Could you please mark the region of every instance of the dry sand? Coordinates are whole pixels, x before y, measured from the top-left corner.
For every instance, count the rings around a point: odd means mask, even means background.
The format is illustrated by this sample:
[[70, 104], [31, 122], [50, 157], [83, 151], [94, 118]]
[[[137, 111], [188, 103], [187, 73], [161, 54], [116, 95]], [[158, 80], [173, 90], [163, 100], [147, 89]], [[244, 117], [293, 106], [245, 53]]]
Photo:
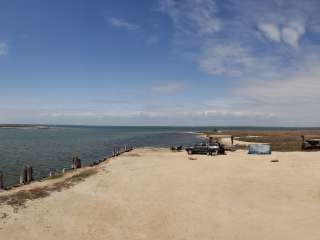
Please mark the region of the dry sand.
[[[189, 160], [185, 152], [175, 153], [162, 149], [138, 149], [114, 159], [108, 164], [102, 164], [97, 167], [98, 173], [68, 189], [52, 193], [49, 197], [28, 201], [25, 208], [21, 208], [15, 213], [11, 206], [0, 205], [0, 240], [22, 240], [93, 239], [146, 239], [150, 240], [165, 239], [191, 240], [198, 239], [236, 239], [247, 240], [320, 239], [320, 152], [303, 153], [299, 152], [275, 153], [271, 156], [259, 156], [247, 155], [245, 151], [237, 151], [224, 156], [196, 156], [196, 161]], [[270, 163], [271, 159], [279, 159], [279, 163]], [[0, 196], [9, 194], [5, 191]], [[40, 184], [51, 184], [50, 181]], [[32, 189], [33, 185], [26, 187]]]

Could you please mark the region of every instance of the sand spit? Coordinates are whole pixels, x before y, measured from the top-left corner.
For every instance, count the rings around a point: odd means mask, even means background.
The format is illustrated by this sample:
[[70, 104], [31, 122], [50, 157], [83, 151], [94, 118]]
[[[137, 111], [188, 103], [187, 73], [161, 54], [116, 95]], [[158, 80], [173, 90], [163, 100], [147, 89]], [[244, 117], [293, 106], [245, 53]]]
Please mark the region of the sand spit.
[[[173, 153], [164, 149], [137, 149], [94, 167], [96, 173], [60, 191], [53, 191], [47, 196], [26, 201], [23, 206], [16, 208], [3, 202], [0, 205], [0, 239], [52, 240], [61, 239], [86, 239], [191, 239], [244, 239], [248, 240], [265, 239], [298, 239], [320, 239], [319, 223], [320, 214], [320, 152], [295, 152], [285, 153], [275, 152], [270, 156], [261, 156], [247, 155], [245, 151], [238, 150], [225, 156], [194, 156], [196, 161], [190, 161], [185, 152]], [[41, 186], [49, 186], [62, 180], [54, 180], [32, 184], [21, 189], [28, 190]], [[11, 194], [11, 192], [0, 192], [0, 199]], [[270, 162], [276, 159], [280, 162]]]

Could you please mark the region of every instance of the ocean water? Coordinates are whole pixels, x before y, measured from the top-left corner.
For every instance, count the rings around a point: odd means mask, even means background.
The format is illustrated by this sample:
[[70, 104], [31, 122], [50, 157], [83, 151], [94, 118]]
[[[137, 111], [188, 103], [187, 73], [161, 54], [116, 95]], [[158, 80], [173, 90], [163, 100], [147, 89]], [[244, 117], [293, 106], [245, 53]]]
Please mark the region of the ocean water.
[[48, 129], [37, 129], [33, 128], [25, 129], [0, 129], [0, 169], [4, 174], [5, 185], [8, 186], [18, 183], [20, 171], [23, 165], [29, 164], [33, 166], [34, 172], [34, 177], [37, 179], [47, 176], [50, 171], [60, 171], [64, 168], [70, 167], [72, 162], [72, 157], [76, 155], [80, 157], [83, 165], [88, 165], [107, 156], [111, 155], [113, 147], [118, 146], [130, 145], [136, 147], [168, 147], [172, 145], [189, 145], [200, 141], [198, 137], [191, 132], [207, 130], [209, 128], [186, 128], [164, 127], [98, 127], [52, 126]]

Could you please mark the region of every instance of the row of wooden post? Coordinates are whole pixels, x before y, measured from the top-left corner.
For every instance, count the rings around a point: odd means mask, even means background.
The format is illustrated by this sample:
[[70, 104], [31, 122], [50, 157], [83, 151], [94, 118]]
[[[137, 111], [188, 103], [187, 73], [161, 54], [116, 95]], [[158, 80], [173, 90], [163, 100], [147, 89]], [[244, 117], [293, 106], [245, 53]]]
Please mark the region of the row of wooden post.
[[[20, 176], [20, 184], [27, 184], [34, 180], [33, 175], [33, 170], [32, 166], [28, 165], [26, 165], [21, 169]], [[124, 148], [118, 147], [114, 147], [113, 151], [112, 152], [112, 157], [118, 156], [123, 153], [133, 150], [133, 148], [132, 147], [124, 146]], [[76, 156], [72, 158], [72, 164], [71, 168], [73, 169], [77, 169], [82, 167], [81, 160], [78, 156]], [[2, 171], [0, 171], [0, 190], [1, 190], [5, 189], [4, 184], [4, 175]], [[63, 168], [62, 173], [64, 174], [66, 170], [67, 169]], [[53, 174], [50, 170], [49, 176], [52, 176]], [[107, 160], [107, 157], [105, 157], [104, 160]]]
[[118, 147], [114, 147], [113, 151], [112, 152], [112, 157], [118, 156], [123, 153], [133, 150], [133, 147], [130, 147], [129, 145], [129, 147], [125, 145], [124, 148]]

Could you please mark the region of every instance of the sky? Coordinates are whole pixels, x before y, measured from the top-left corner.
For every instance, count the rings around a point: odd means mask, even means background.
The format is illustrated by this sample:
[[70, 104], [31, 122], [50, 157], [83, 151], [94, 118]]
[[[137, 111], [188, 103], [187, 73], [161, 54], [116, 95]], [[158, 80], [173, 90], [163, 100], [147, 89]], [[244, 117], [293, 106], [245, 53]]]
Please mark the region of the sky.
[[24, 123], [102, 125], [226, 126], [247, 126], [320, 127], [320, 0], [135, 0], [27, 0], [0, 0], [0, 123]]

